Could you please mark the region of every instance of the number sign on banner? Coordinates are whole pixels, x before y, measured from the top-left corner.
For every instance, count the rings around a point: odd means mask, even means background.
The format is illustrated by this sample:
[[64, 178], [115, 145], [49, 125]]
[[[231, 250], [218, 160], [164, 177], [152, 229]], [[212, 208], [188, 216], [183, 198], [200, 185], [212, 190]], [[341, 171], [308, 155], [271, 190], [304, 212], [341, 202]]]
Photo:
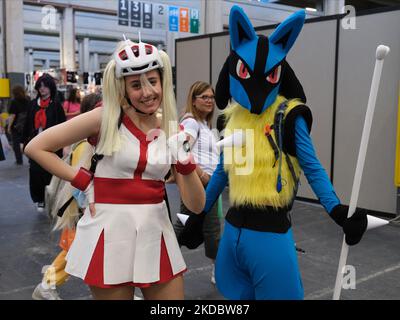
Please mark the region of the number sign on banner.
[[133, 27], [140, 28], [141, 26], [141, 5], [143, 4], [137, 1], [131, 1], [131, 26]]
[[179, 9], [180, 25], [180, 32], [188, 32], [189, 30], [189, 9], [187, 8], [181, 8]]
[[148, 3], [143, 3], [143, 27], [145, 28], [152, 29], [152, 4]]
[[129, 1], [127, 0], [118, 0], [118, 24], [121, 25], [128, 26], [129, 24]]
[[179, 14], [178, 7], [174, 7], [170, 6], [169, 9], [169, 31], [176, 32], [178, 31], [179, 19]]

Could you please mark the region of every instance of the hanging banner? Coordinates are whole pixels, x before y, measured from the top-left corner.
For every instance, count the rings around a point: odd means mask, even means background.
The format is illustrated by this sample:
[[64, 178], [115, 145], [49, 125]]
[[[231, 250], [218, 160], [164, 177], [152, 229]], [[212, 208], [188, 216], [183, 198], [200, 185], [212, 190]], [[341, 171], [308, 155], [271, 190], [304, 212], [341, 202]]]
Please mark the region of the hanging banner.
[[199, 10], [195, 9], [191, 9], [190, 12], [190, 32], [193, 33], [199, 33]]
[[144, 3], [142, 4], [143, 8], [143, 28], [153, 29], [153, 19], [152, 8], [152, 4], [148, 3]]
[[136, 28], [139, 28], [168, 30], [174, 32], [184, 32], [199, 33], [199, 9], [193, 9], [185, 7], [171, 6], [158, 3], [127, 0], [118, 0], [118, 25], [129, 26]]
[[140, 28], [141, 26], [141, 3], [137, 1], [131, 1], [131, 27], [133, 27]]
[[179, 12], [178, 7], [174, 7], [170, 6], [169, 9], [169, 31], [176, 32], [178, 31], [179, 21]]
[[179, 11], [179, 18], [180, 32], [189, 32], [189, 9], [187, 8], [180, 8]]
[[129, 1], [127, 0], [118, 0], [118, 24], [121, 25], [128, 26], [129, 24]]
[[154, 4], [153, 7], [153, 26], [156, 30], [157, 29], [167, 30], [168, 18], [168, 6], [160, 4]]

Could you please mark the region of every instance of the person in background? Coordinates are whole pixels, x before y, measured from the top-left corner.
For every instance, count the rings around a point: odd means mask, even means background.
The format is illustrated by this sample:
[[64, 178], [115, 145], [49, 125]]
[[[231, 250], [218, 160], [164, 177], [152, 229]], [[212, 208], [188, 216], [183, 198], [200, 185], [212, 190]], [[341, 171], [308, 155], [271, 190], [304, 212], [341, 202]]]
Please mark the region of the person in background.
[[28, 110], [29, 106], [29, 101], [26, 95], [25, 91], [23, 87], [19, 85], [13, 87], [12, 92], [13, 98], [10, 102], [9, 111], [9, 118], [7, 130], [11, 136], [13, 149], [15, 156], [17, 165], [23, 165], [23, 158], [22, 154], [21, 145], [23, 142], [23, 131], [27, 117]]
[[54, 80], [57, 88], [56, 98], [63, 107], [65, 99], [64, 93], [59, 89], [59, 88], [61, 84], [62, 77], [61, 74], [54, 74], [53, 77]]
[[[219, 161], [219, 155], [214, 134], [211, 130], [211, 123], [215, 106], [214, 91], [211, 85], [205, 82], [197, 81], [191, 86], [188, 94], [185, 113], [181, 120], [185, 132], [190, 135], [191, 148], [195, 158], [195, 162], [198, 164], [196, 170], [205, 189]], [[206, 215], [203, 226], [203, 231], [205, 254], [214, 263], [216, 258], [220, 237], [221, 227], [217, 212], [217, 204], [215, 204], [209, 213]], [[178, 241], [183, 225], [178, 218], [174, 226]], [[180, 214], [192, 215], [196, 214], [186, 208], [181, 200]], [[211, 282], [215, 284], [214, 268], [212, 269]]]
[[[4, 153], [2, 143], [0, 138], [0, 161], [4, 161], [6, 159]], [[0, 125], [0, 136], [2, 133], [3, 129]]]
[[[30, 102], [27, 117], [23, 131], [23, 135], [24, 147], [35, 137], [40, 133], [55, 125], [59, 124], [66, 121], [65, 113], [61, 105], [56, 98], [57, 89], [54, 80], [50, 75], [45, 73], [36, 81], [35, 88], [37, 92], [37, 97]], [[29, 178], [30, 194], [33, 202], [37, 204], [37, 208], [38, 212], [44, 212], [44, 200], [45, 188], [50, 182], [52, 175], [41, 167], [36, 161], [30, 159]], [[58, 157], [62, 158], [62, 149], [60, 149], [55, 152]]]
[[[62, 232], [59, 244], [62, 250], [53, 261], [50, 266], [46, 266], [42, 280], [35, 288], [32, 294], [33, 300], [61, 300], [57, 291], [57, 288], [64, 284], [68, 280], [69, 276], [65, 270], [66, 262], [65, 258], [72, 243], [75, 237], [75, 228], [80, 215], [84, 212], [86, 205], [86, 199], [82, 199], [80, 194], [74, 191], [80, 191], [71, 187], [71, 192], [74, 197], [74, 199], [65, 211], [61, 218], [59, 218], [54, 229], [56, 230], [60, 229]], [[75, 144], [72, 148], [71, 166], [76, 167], [82, 165], [86, 166], [90, 165], [90, 160], [93, 153], [93, 146], [85, 139]], [[101, 95], [92, 93], [84, 97], [82, 101], [80, 110], [82, 114], [102, 105], [102, 99]], [[64, 199], [70, 196], [60, 195]]]
[[69, 98], [65, 101], [64, 100], [63, 108], [65, 112], [66, 118], [68, 120], [69, 120], [81, 113], [80, 112], [80, 99], [81, 101], [80, 93], [79, 89], [75, 88], [72, 88], [69, 93]]

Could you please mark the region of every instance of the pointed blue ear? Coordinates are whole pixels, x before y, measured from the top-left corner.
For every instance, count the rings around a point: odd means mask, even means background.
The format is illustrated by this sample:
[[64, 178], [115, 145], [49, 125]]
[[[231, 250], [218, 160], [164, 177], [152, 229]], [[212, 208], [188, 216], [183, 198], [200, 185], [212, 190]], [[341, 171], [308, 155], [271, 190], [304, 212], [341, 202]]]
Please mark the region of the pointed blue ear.
[[239, 6], [235, 5], [231, 9], [229, 19], [229, 28], [231, 44], [232, 50], [236, 51], [239, 46], [245, 41], [250, 41], [258, 38], [257, 37], [253, 27], [250, 21], [242, 9]]
[[285, 56], [286, 55], [294, 43], [298, 36], [303, 26], [305, 19], [305, 10], [301, 10], [296, 12], [290, 16], [278, 26], [276, 30], [269, 37], [269, 41], [273, 44], [280, 47], [284, 52]]

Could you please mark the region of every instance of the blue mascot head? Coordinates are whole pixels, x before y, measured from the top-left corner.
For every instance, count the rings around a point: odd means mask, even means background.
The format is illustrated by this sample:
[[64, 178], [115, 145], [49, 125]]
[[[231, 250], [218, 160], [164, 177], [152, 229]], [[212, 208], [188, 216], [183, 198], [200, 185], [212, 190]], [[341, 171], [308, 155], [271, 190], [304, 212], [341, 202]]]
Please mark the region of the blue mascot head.
[[261, 114], [276, 100], [278, 93], [288, 98], [299, 98], [305, 102], [305, 95], [301, 85], [285, 58], [301, 31], [305, 18], [305, 11], [301, 10], [293, 14], [278, 26], [269, 38], [262, 35], [256, 35], [255, 31], [248, 18], [241, 8], [237, 6], [233, 6], [230, 13], [229, 23], [231, 51], [220, 73], [216, 87], [216, 102], [219, 108], [223, 109], [231, 98], [254, 114]]

